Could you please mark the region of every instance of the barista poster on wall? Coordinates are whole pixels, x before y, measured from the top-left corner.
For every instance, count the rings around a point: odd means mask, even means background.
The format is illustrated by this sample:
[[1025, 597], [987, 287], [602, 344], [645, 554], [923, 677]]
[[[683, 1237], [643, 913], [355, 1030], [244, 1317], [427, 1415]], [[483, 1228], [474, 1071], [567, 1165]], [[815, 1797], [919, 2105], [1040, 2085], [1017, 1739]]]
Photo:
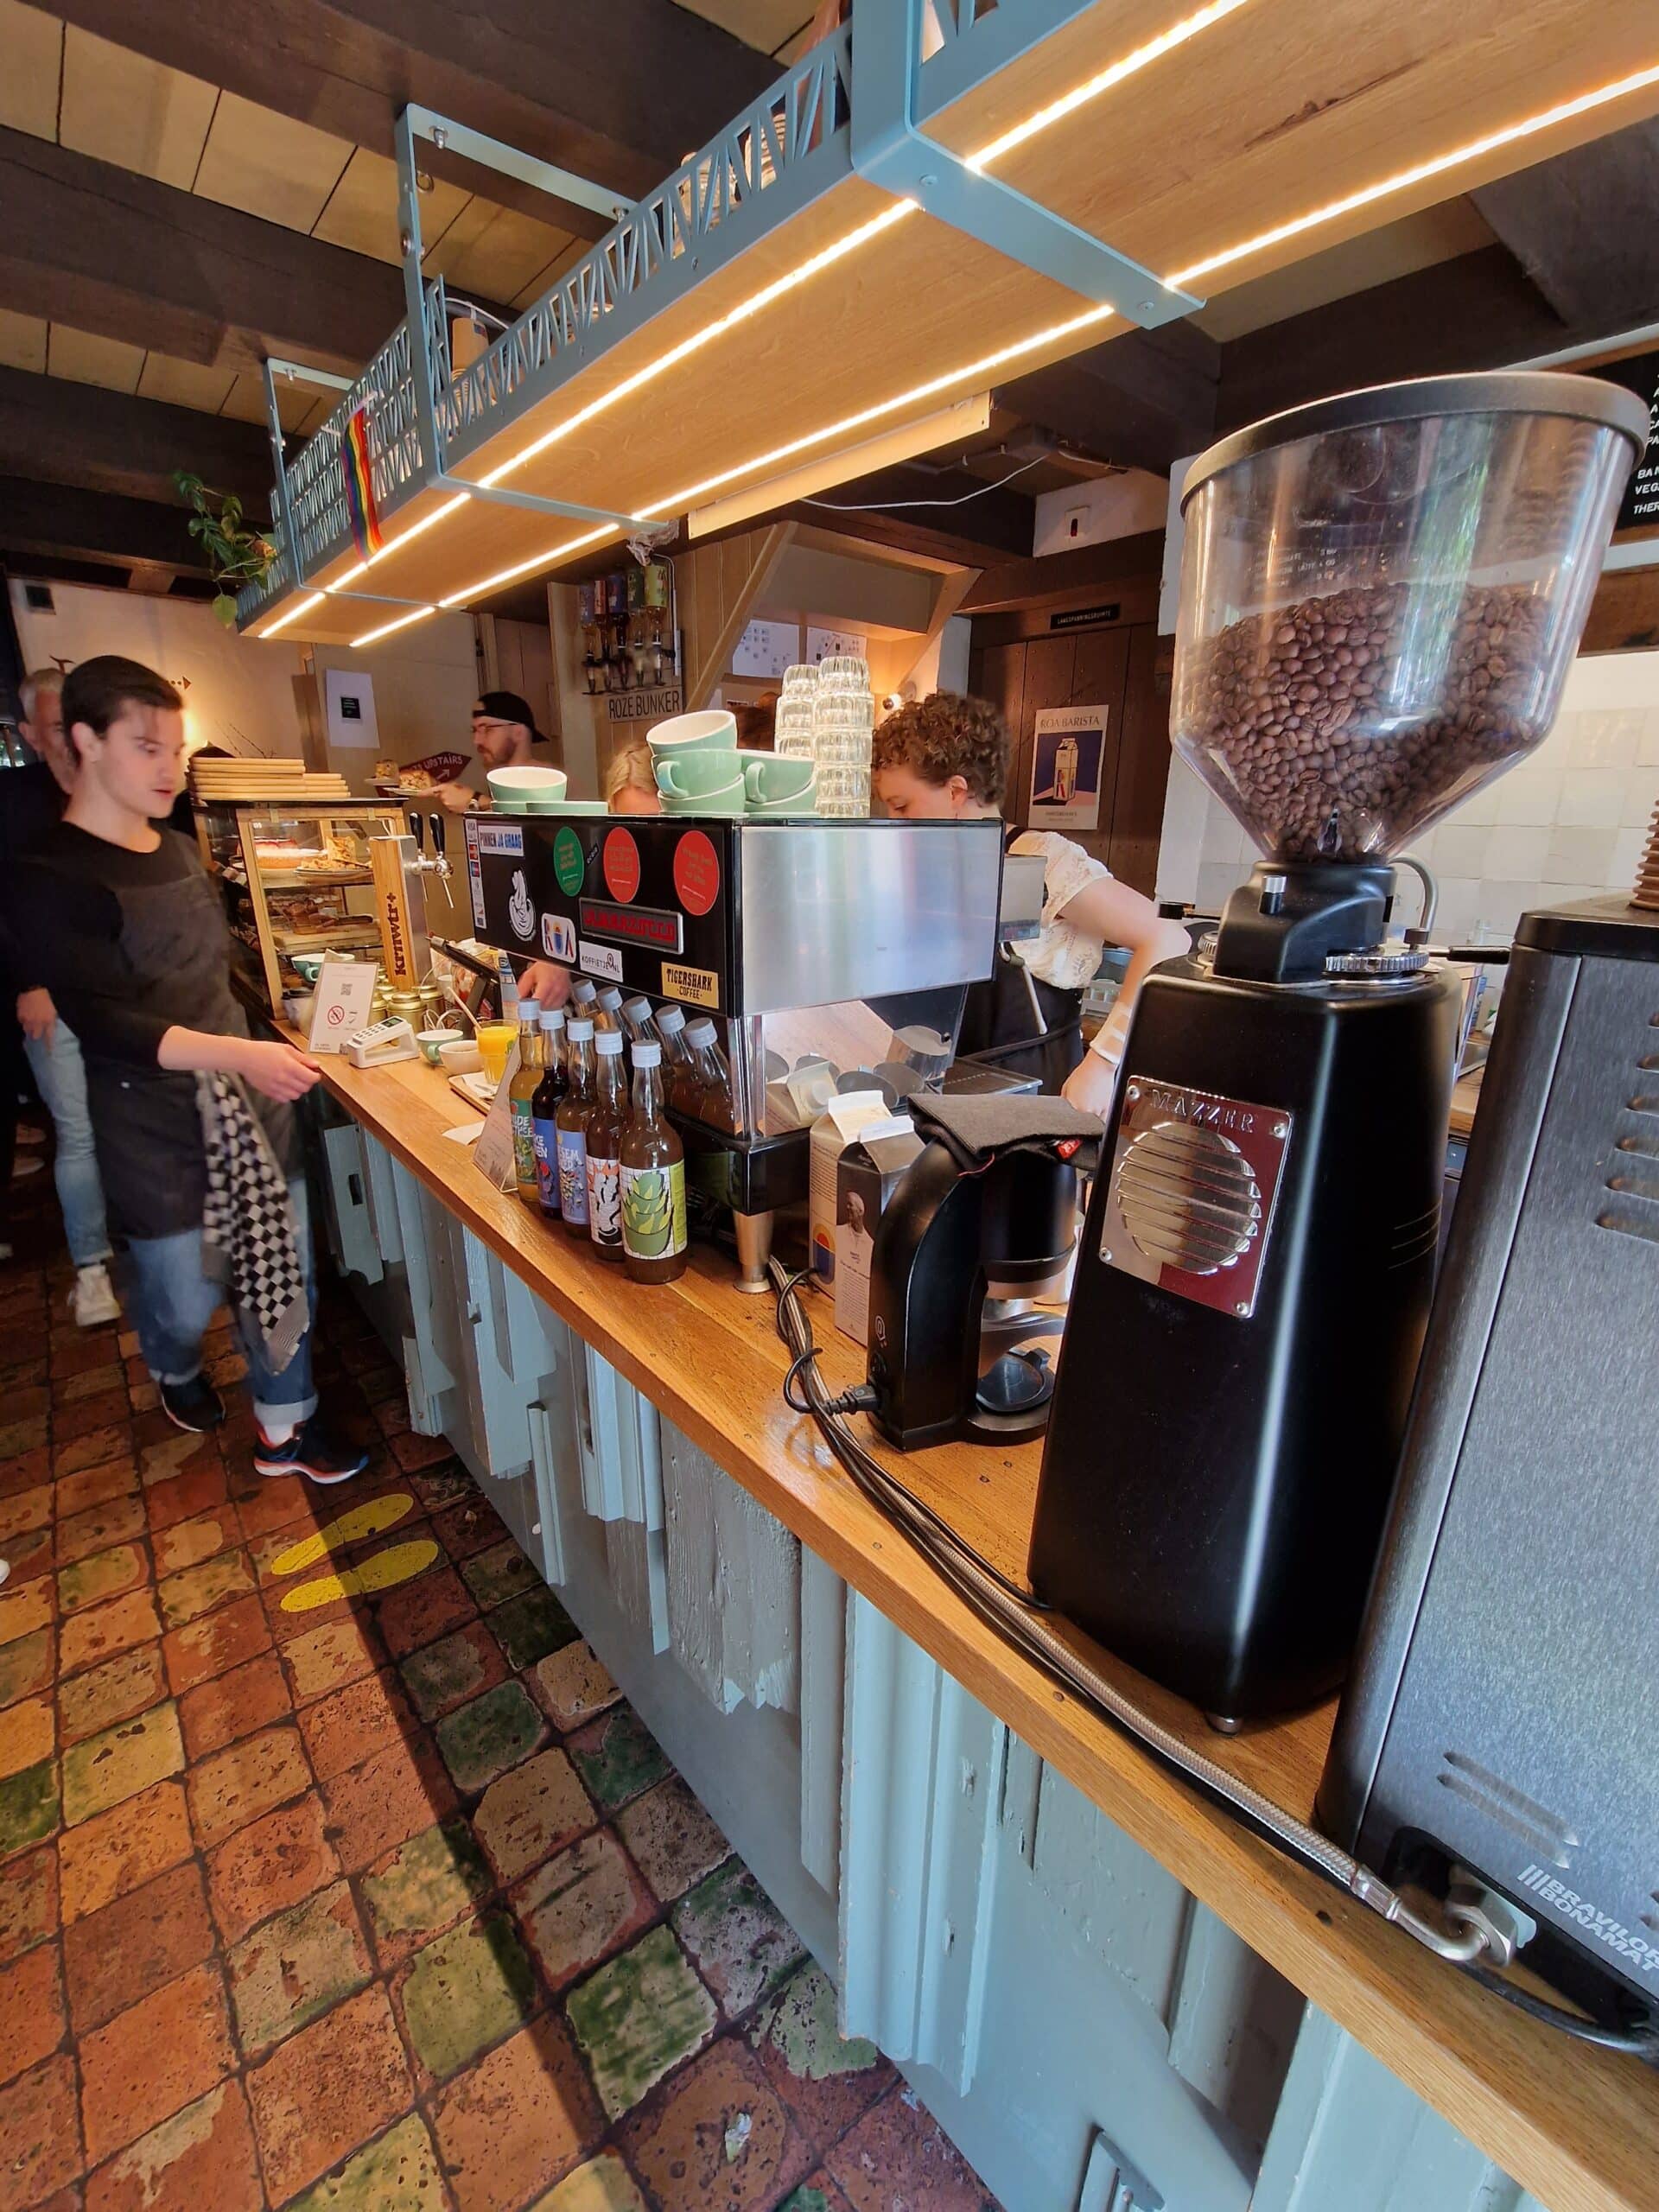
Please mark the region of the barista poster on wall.
[[1109, 709], [1104, 705], [1078, 705], [1038, 711], [1035, 721], [1028, 823], [1033, 830], [1098, 829], [1103, 757]]

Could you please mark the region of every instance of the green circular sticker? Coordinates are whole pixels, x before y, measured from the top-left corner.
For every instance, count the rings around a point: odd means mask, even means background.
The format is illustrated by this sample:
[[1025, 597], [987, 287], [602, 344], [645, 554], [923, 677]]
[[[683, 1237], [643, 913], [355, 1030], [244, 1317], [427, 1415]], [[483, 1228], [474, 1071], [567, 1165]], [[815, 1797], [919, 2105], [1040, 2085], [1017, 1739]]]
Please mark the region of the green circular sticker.
[[568, 896], [580, 893], [584, 882], [586, 864], [581, 837], [574, 828], [565, 824], [556, 832], [553, 846], [553, 866], [558, 886]]

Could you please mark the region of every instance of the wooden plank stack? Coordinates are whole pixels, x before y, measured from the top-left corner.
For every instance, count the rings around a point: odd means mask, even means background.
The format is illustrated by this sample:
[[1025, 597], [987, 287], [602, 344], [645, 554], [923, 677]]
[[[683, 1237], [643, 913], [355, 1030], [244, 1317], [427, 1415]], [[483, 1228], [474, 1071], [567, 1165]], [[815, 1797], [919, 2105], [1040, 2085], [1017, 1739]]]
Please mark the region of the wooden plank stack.
[[307, 771], [302, 761], [294, 758], [198, 758], [190, 763], [188, 772], [192, 796], [201, 804], [251, 802], [306, 804], [349, 798], [351, 792], [343, 776]]

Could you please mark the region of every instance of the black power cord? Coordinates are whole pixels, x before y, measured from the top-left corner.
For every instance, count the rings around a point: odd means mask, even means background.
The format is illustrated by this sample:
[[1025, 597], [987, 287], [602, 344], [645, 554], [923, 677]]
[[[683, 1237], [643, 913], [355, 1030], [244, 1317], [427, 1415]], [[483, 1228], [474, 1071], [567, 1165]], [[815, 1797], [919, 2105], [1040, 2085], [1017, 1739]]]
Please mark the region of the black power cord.
[[[789, 1275], [774, 1262], [778, 1334], [792, 1354], [784, 1392], [791, 1410], [811, 1417], [832, 1454], [861, 1490], [985, 1624], [1056, 1681], [1090, 1711], [1128, 1735], [1164, 1767], [1279, 1851], [1382, 1914], [1516, 2010], [1578, 2041], [1654, 2062], [1659, 2059], [1659, 2028], [1651, 2014], [1636, 2015], [1624, 2027], [1609, 2028], [1552, 2004], [1481, 1963], [1484, 1943], [1462, 1923], [1467, 1939], [1461, 1947], [1396, 1897], [1382, 1878], [1357, 1866], [1345, 1853], [1180, 1745], [1122, 1700], [1121, 1711], [1107, 1707], [1079, 1663], [1036, 1637], [1035, 1623], [1052, 1610], [986, 1560], [956, 1529], [870, 1452], [845, 1425], [844, 1412], [868, 1409], [874, 1393], [862, 1385], [831, 1399], [818, 1377], [813, 1330], [798, 1294], [804, 1273]], [[1001, 1605], [989, 1599], [987, 1581], [1001, 1595]]]

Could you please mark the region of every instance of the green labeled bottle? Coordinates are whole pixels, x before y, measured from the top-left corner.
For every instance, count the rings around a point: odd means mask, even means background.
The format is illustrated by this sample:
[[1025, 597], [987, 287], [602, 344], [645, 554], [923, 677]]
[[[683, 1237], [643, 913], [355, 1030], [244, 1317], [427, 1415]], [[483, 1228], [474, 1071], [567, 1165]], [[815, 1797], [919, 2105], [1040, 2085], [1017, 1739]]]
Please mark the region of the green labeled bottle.
[[540, 1203], [534, 1143], [533, 1097], [543, 1070], [538, 1001], [522, 997], [518, 1003], [518, 1064], [508, 1087], [515, 1175], [518, 1197], [528, 1205], [536, 1206]]
[[621, 1228], [626, 1272], [632, 1281], [657, 1284], [673, 1281], [684, 1273], [689, 1259], [683, 1142], [665, 1118], [661, 1045], [643, 1040], [634, 1046], [632, 1111], [621, 1139]]

